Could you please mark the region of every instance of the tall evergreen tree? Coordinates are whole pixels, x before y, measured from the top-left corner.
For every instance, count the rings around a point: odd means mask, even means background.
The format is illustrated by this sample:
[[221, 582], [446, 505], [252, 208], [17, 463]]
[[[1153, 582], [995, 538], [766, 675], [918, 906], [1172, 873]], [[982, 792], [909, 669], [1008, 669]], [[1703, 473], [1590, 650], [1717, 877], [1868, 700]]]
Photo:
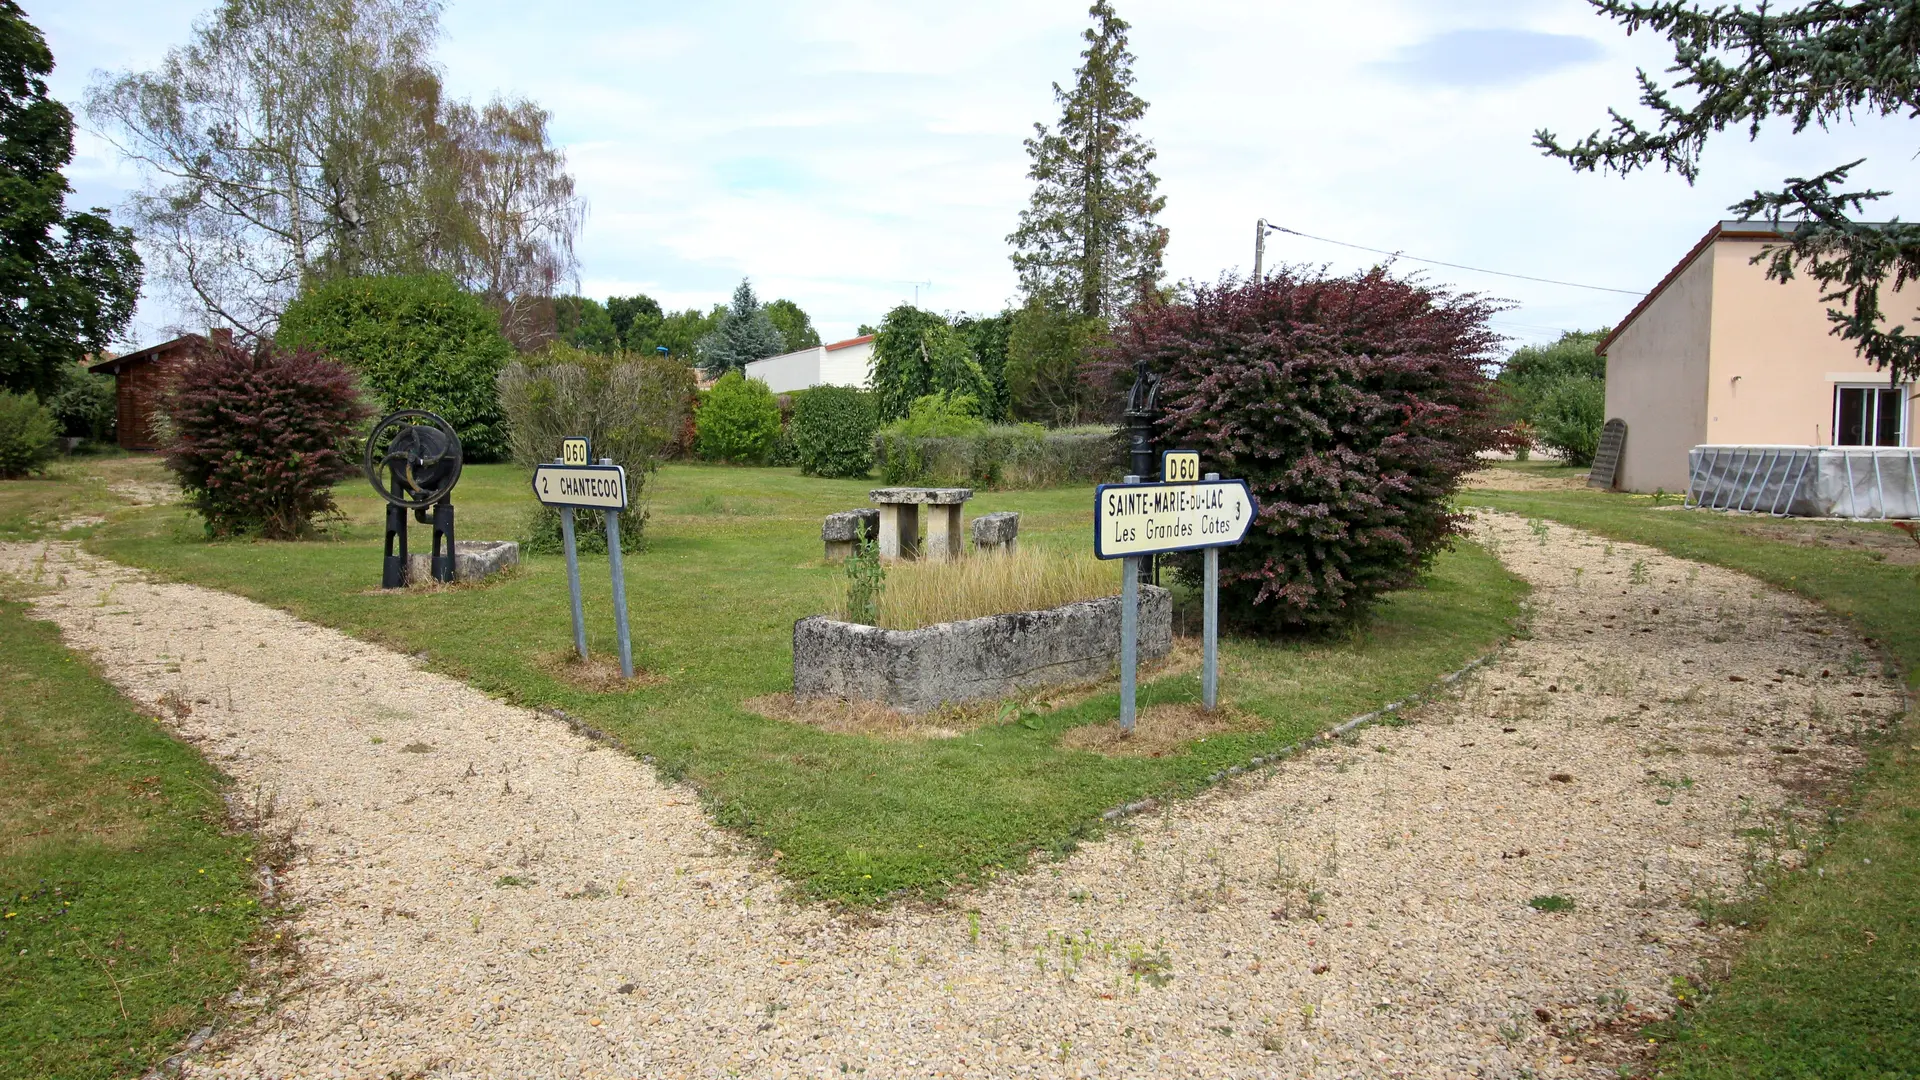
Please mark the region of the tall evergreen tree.
[[1027, 299], [1070, 310], [1084, 318], [1113, 317], [1138, 293], [1159, 283], [1167, 232], [1154, 219], [1166, 205], [1150, 167], [1157, 153], [1134, 129], [1149, 105], [1132, 91], [1134, 56], [1127, 50], [1127, 25], [1106, 0], [1097, 0], [1088, 11], [1094, 24], [1082, 35], [1087, 44], [1072, 92], [1052, 86], [1063, 113], [1054, 129], [1036, 123], [1034, 136], [1024, 142], [1032, 161], [1028, 176], [1036, 183], [1030, 205], [1008, 240], [1016, 249], [1012, 257]]
[[700, 366], [712, 378], [732, 370], [743, 370], [747, 363], [785, 351], [785, 340], [747, 281], [743, 279], [733, 294], [732, 301], [714, 331], [701, 340], [699, 346]]
[[64, 202], [71, 190], [62, 171], [73, 157], [72, 116], [64, 105], [49, 97], [45, 80], [55, 63], [43, 36], [12, 0], [0, 0], [0, 390], [32, 390], [45, 395], [56, 388], [72, 363], [89, 351], [103, 350], [131, 321], [143, 273], [129, 230], [112, 226], [104, 210], [68, 214]]
[[[1599, 12], [1616, 21], [1630, 34], [1643, 29], [1666, 36], [1674, 51], [1672, 88], [1640, 71], [1640, 101], [1657, 120], [1651, 127], [1613, 110], [1611, 131], [1566, 144], [1544, 129], [1536, 133], [1535, 145], [1579, 170], [1613, 169], [1623, 174], [1658, 165], [1694, 182], [1707, 140], [1733, 126], [1757, 137], [1765, 120], [1781, 118], [1795, 131], [1853, 121], [1858, 114], [1920, 116], [1920, 3], [1915, 0], [1812, 0], [1796, 5], [1730, 4], [1703, 7], [1689, 0], [1589, 0]], [[1802, 271], [1823, 285], [1833, 332], [1898, 380], [1920, 379], [1920, 330], [1902, 319], [1917, 313], [1884, 311], [1880, 291], [1920, 278], [1920, 223], [1865, 223], [1853, 219], [1887, 191], [1845, 190], [1858, 160], [1814, 176], [1787, 178], [1778, 191], [1760, 191], [1730, 208], [1743, 218], [1766, 218], [1791, 238], [1768, 254], [1768, 275], [1783, 282]], [[1683, 88], [1689, 101], [1676, 100], [1672, 90]]]

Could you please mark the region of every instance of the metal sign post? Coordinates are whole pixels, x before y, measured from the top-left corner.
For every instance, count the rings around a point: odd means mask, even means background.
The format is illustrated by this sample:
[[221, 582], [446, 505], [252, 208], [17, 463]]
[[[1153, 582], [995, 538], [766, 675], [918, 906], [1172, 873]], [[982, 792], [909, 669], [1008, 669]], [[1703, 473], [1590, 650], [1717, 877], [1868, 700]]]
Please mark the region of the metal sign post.
[[601, 509], [606, 526], [617, 633], [623, 678], [634, 677], [618, 517], [628, 504], [625, 470], [604, 457], [598, 465], [589, 465], [590, 450], [586, 439], [563, 439], [563, 457], [555, 463], [536, 466], [531, 484], [538, 501], [561, 510], [563, 541], [566, 555], [576, 648], [583, 660], [588, 656], [586, 643], [573, 514], [574, 509]]
[[[1144, 555], [1202, 549], [1205, 561], [1203, 703], [1210, 712], [1217, 704], [1218, 548], [1240, 544], [1258, 513], [1258, 505], [1244, 480], [1221, 480], [1216, 473], [1208, 473], [1204, 481], [1145, 484], [1138, 475], [1128, 475], [1122, 484], [1098, 486], [1095, 507], [1095, 554], [1101, 559], [1125, 559], [1122, 590], [1121, 695], [1120, 721], [1123, 731], [1131, 733], [1136, 713], [1138, 614], [1137, 565]], [[1198, 477], [1198, 454], [1169, 450], [1162, 464], [1168, 475]]]

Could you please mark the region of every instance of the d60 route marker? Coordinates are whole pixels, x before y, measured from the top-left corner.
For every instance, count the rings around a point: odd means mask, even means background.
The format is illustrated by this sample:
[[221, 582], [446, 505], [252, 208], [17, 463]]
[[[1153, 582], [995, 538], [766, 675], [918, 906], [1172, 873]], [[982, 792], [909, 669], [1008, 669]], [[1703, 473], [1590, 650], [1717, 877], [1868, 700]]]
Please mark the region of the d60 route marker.
[[1243, 480], [1190, 483], [1100, 485], [1096, 490], [1095, 521], [1095, 553], [1101, 560], [1236, 545], [1243, 540], [1257, 512], [1257, 503]]
[[1200, 456], [1197, 451], [1169, 450], [1162, 453], [1161, 481], [1165, 483], [1195, 483], [1201, 479], [1201, 469]]
[[624, 511], [629, 504], [624, 467], [616, 465], [572, 465], [544, 464], [535, 467], [532, 481], [534, 493], [539, 501], [549, 506]]
[[584, 466], [590, 463], [591, 457], [590, 440], [585, 437], [567, 437], [562, 439], [561, 463], [570, 466]]

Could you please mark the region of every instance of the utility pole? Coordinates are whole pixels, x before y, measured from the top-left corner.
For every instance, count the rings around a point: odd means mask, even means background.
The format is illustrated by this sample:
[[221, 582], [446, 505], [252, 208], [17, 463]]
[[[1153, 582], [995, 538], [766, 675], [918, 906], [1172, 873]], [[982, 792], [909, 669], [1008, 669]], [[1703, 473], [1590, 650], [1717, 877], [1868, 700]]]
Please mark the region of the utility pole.
[[1253, 268], [1253, 280], [1258, 283], [1262, 278], [1262, 274], [1264, 250], [1264, 239], [1269, 226], [1264, 218], [1257, 219], [1255, 250]]

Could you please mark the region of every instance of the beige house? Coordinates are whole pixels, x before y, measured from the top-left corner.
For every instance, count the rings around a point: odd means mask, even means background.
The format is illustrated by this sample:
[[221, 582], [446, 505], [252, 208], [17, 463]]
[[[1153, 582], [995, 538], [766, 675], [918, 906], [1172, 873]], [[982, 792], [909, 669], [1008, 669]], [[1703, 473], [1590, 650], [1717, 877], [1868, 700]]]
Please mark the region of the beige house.
[[1781, 235], [1762, 222], [1721, 221], [1702, 238], [1596, 349], [1606, 360], [1606, 416], [1626, 421], [1627, 431], [1615, 485], [1634, 492], [1686, 492], [1689, 486], [1688, 452], [1697, 445], [1914, 446], [1914, 386], [1894, 386], [1831, 332], [1819, 284], [1801, 275], [1786, 284], [1766, 278], [1766, 267], [1751, 260]]

